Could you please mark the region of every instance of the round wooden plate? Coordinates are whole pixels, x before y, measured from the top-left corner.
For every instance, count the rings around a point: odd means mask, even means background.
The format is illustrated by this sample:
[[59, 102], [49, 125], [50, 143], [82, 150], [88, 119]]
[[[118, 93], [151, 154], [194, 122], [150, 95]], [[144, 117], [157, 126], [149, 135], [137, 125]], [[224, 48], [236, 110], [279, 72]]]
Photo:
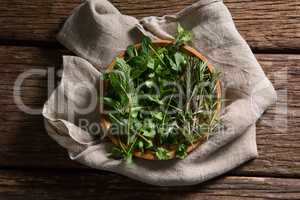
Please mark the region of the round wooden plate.
[[[209, 64], [207, 59], [200, 53], [196, 50], [189, 46], [185, 45], [181, 47], [182, 52], [183, 52], [189, 55], [197, 57], [202, 60], [202, 61], [207, 63], [207, 66], [210, 72], [214, 71], [213, 65]], [[148, 150], [144, 152], [138, 151], [134, 151], [134, 156], [140, 158], [148, 160], [156, 160], [155, 152]], [[196, 142], [188, 147], [187, 151], [188, 155], [190, 153], [207, 140], [208, 136], [209, 135], [205, 134]], [[101, 116], [100, 123], [101, 128], [107, 131], [110, 129], [111, 124], [106, 115], [102, 114]], [[217, 100], [218, 98], [217, 112], [219, 115], [221, 108], [221, 88], [220, 81], [218, 81], [217, 84]], [[156, 41], [153, 41], [152, 44], [155, 47], [163, 47], [173, 43], [172, 41], [166, 40], [160, 40]], [[169, 159], [174, 159], [176, 156], [176, 148], [169, 147], [168, 149], [170, 154]], [[117, 137], [108, 134], [108, 136], [113, 144], [119, 146], [119, 142]], [[108, 67], [107, 71], [109, 72], [113, 70], [113, 68], [115, 65], [115, 59]], [[125, 52], [121, 52], [118, 57], [120, 58], [124, 58], [125, 54]], [[135, 45], [136, 49], [137, 48], [141, 47], [141, 43]]]

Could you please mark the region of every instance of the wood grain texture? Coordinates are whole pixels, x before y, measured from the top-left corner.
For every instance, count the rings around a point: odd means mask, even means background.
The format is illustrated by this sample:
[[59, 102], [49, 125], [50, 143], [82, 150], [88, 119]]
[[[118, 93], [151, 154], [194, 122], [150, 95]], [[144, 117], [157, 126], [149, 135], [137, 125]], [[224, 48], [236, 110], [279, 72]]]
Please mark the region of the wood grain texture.
[[[13, 99], [13, 88], [16, 78], [22, 73], [30, 69], [41, 69], [50, 71], [54, 68], [58, 73], [61, 62], [60, 58], [62, 53], [69, 53], [51, 49], [28, 47], [0, 46], [0, 93], [0, 167], [67, 168], [83, 168], [85, 167], [68, 160], [66, 152], [53, 141], [49, 137], [46, 133], [41, 115], [28, 115], [19, 110]], [[277, 104], [268, 109], [259, 122], [257, 126], [257, 140], [260, 157], [233, 171], [229, 174], [240, 175], [248, 175], [300, 177], [300, 136], [299, 132], [300, 116], [300, 107], [298, 101], [300, 97], [300, 55], [256, 55], [277, 90], [279, 95]], [[47, 97], [47, 77], [33, 76], [25, 80], [21, 89], [21, 96], [26, 105], [32, 108], [41, 108]]]
[[[257, 50], [299, 50], [300, 46], [300, 2], [296, 0], [224, 0], [232, 14], [238, 29], [249, 43], [251, 47]], [[22, 0], [1, 0], [0, 7], [0, 42], [4, 43], [17, 42], [24, 42], [28, 44], [32, 42], [37, 45], [41, 45], [41, 42], [56, 42], [55, 36], [64, 21], [71, 12], [80, 2], [80, 0], [52, 0], [46, 1], [34, 0], [30, 1]], [[191, 4], [197, 0], [110, 0], [122, 13], [134, 16], [140, 18], [147, 16], [154, 15], [160, 16], [166, 14], [172, 14]]]
[[6, 171], [0, 170], [0, 198], [7, 200], [36, 200], [34, 199], [53, 200], [88, 199], [114, 200], [137, 199], [153, 200], [178, 199], [190, 200], [195, 199], [207, 199], [211, 200], [220, 199], [236, 200], [243, 199], [300, 199], [300, 179], [265, 178], [249, 177], [235, 177], [231, 176], [220, 179], [210, 181], [206, 183], [188, 187], [158, 187], [146, 185], [124, 177], [108, 173], [104, 175], [96, 172], [68, 172], [46, 171], [26, 171], [24, 172], [12, 170]]
[[300, 106], [299, 102], [300, 96], [300, 55], [282, 55], [260, 54], [256, 56], [268, 77], [272, 82], [277, 92], [278, 98], [277, 103], [268, 109], [257, 123], [257, 141], [259, 156], [259, 158], [244, 166], [234, 172], [242, 174], [246, 171], [248, 175], [261, 175], [268, 174], [274, 176], [282, 175], [299, 177], [300, 173], [300, 127]]
[[[24, 103], [31, 108], [41, 109], [43, 104], [53, 89], [48, 87], [47, 76], [53, 71], [56, 75], [54, 83], [58, 83], [61, 70], [61, 55], [71, 53], [63, 49], [46, 48], [41, 46], [56, 47], [61, 48], [56, 41], [55, 36], [65, 20], [74, 8], [79, 4], [82, 0], [50, 0], [46, 1], [36, 0], [27, 1], [23, 0], [0, 0], [0, 124], [0, 200], [32, 200], [41, 199], [45, 200], [94, 199], [144, 199], [148, 200], [167, 199], [182, 199], [186, 200], [199, 199], [226, 199], [230, 200], [249, 199], [300, 199], [300, 83], [300, 55], [264, 54], [256, 55], [264, 70], [273, 83], [278, 93], [278, 102], [269, 108], [257, 123], [257, 139], [259, 158], [255, 159], [217, 179], [196, 186], [171, 188], [150, 186], [113, 173], [90, 169], [69, 160], [66, 151], [53, 141], [46, 133], [41, 115], [31, 115], [23, 113], [15, 102], [13, 95], [15, 82], [19, 75], [28, 70], [37, 69], [46, 74], [42, 76], [36, 75], [27, 78], [19, 91]], [[256, 52], [300, 52], [300, 1], [296, 0], [223, 0], [231, 12], [238, 30]], [[191, 4], [197, 0], [109, 0], [123, 13], [140, 18], [151, 15], [161, 16], [174, 13]], [[34, 45], [40, 47], [25, 47]]]

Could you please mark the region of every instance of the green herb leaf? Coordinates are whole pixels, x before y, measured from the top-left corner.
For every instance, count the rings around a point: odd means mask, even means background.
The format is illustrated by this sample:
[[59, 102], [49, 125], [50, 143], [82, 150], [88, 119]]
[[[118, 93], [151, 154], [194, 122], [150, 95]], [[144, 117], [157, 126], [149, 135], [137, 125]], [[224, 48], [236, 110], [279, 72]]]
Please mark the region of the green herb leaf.
[[144, 54], [148, 54], [149, 53], [149, 49], [151, 44], [151, 39], [149, 37], [145, 36], [143, 36], [142, 39], [142, 53]]
[[179, 159], [184, 159], [187, 155], [187, 145], [183, 144], [180, 144], [177, 149], [176, 153], [176, 157], [181, 158]]
[[179, 46], [188, 42], [191, 41], [192, 37], [192, 36], [191, 32], [184, 30], [182, 26], [179, 24], [178, 23], [177, 30], [177, 34], [175, 42], [176, 46]]
[[160, 120], [164, 119], [163, 118], [163, 113], [161, 112], [152, 112], [151, 115], [157, 119]]
[[160, 147], [158, 149], [157, 147], [156, 153], [156, 157], [160, 160], [165, 160], [169, 159], [170, 155], [167, 149]]
[[156, 85], [154, 81], [150, 80], [146, 80], [148, 81], [145, 81], [145, 85], [149, 88], [154, 87]]
[[180, 71], [180, 66], [178, 66], [168, 55], [166, 56], [172, 69], [176, 71]]
[[131, 45], [127, 47], [126, 54], [129, 60], [130, 59], [134, 57], [137, 56], [136, 51], [136, 49], [134, 45]]
[[156, 134], [155, 130], [153, 129], [149, 129], [151, 130], [143, 130], [143, 135], [146, 137], [150, 138], [154, 138]]
[[141, 76], [147, 69], [147, 62], [144, 56], [135, 56], [137, 57], [133, 57], [129, 62], [131, 66], [135, 66], [135, 67], [131, 69], [131, 76], [132, 80], [133, 80]]
[[139, 141], [138, 144], [138, 148], [142, 151], [140, 152], [144, 152], [144, 145], [143, 141]]
[[152, 102], [154, 102], [160, 105], [163, 105], [165, 103], [163, 101], [159, 99], [160, 98], [156, 95], [143, 95], [144, 98]]
[[149, 57], [148, 59], [147, 66], [148, 68], [153, 69], [154, 69], [155, 65], [155, 60], [153, 58]]
[[180, 67], [184, 64], [186, 64], [186, 62], [185, 58], [182, 53], [178, 52], [177, 52], [174, 54], [175, 60], [176, 65]]

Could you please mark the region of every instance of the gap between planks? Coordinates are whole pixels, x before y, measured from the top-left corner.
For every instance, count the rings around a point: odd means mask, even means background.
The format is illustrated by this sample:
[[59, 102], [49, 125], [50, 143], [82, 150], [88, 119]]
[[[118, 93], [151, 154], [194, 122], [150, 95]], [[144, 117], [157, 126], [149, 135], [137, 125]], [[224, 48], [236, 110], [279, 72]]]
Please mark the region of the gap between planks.
[[103, 174], [94, 172], [84, 173], [80, 172], [40, 171], [32, 171], [0, 170], [0, 197], [6, 200], [16, 200], [25, 198], [29, 200], [38, 199], [96, 199], [128, 199], [140, 197], [147, 200], [168, 199], [183, 199], [187, 200], [200, 198], [211, 199], [263, 199], [300, 199], [300, 179], [252, 177], [246, 177], [222, 176], [204, 183], [192, 186], [168, 187], [160, 187], [148, 185], [122, 176], [110, 173]]

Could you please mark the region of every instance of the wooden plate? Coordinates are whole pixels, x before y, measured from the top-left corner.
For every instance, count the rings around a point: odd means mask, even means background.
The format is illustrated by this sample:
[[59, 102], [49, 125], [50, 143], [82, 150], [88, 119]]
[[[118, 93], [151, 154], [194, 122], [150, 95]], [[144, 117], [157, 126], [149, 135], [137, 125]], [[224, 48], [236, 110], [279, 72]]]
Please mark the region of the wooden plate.
[[[181, 47], [182, 52], [183, 52], [189, 55], [197, 57], [203, 61], [204, 62], [208, 63], [207, 66], [210, 72], [211, 72], [215, 69], [214, 68], [202, 54], [190, 46], [185, 45]], [[142, 159], [151, 160], [157, 160], [156, 155], [155, 157], [155, 152], [149, 150], [144, 152], [138, 151], [134, 151], [134, 156]], [[207, 140], [208, 136], [209, 135], [205, 134], [196, 142], [188, 147], [187, 151], [188, 155], [190, 153]], [[108, 119], [107, 115], [102, 114], [101, 116], [100, 123], [101, 128], [107, 131], [110, 129], [111, 124]], [[221, 90], [220, 81], [218, 81], [217, 84], [217, 100], [218, 98], [217, 112], [219, 115], [221, 108]], [[163, 47], [173, 43], [172, 41], [164, 40], [159, 40], [157, 41], [153, 41], [152, 44], [155, 48], [159, 47]], [[119, 138], [108, 134], [108, 136], [113, 144], [117, 146], [119, 146]], [[169, 147], [168, 149], [170, 153], [169, 159], [174, 159], [176, 156], [176, 149], [174, 148]], [[107, 71], [109, 72], [113, 70], [113, 68], [115, 65], [115, 59], [108, 67]], [[125, 54], [125, 52], [121, 52], [118, 57], [120, 58], [124, 58]], [[136, 49], [137, 48], [141, 47], [141, 43], [135, 45]]]

